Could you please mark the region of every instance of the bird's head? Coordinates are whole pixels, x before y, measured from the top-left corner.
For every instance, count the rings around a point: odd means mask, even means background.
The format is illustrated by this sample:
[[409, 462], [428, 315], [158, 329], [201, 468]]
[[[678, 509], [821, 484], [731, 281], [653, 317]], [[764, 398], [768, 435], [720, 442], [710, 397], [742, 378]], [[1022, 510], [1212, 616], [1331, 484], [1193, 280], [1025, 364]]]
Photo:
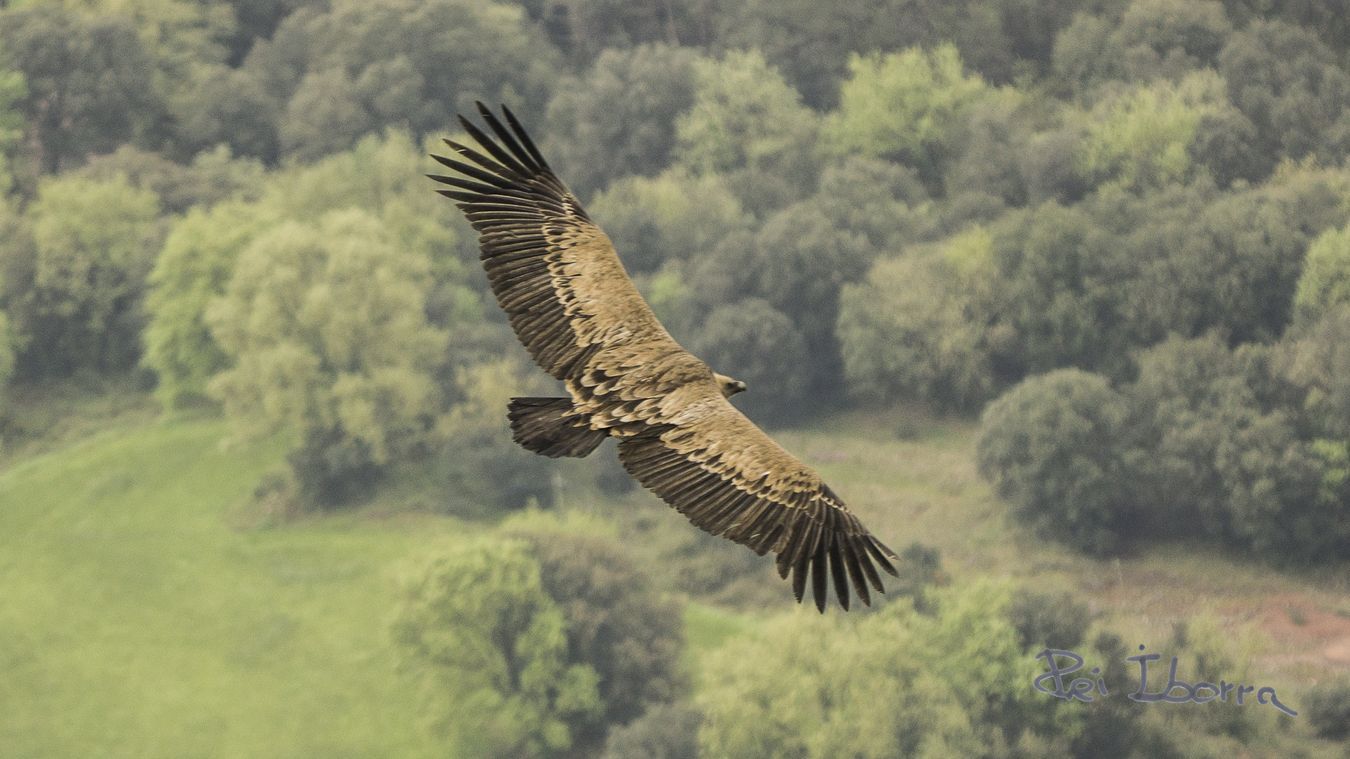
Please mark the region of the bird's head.
[[745, 391], [747, 387], [745, 383], [741, 381], [719, 373], [714, 373], [715, 378], [723, 395], [728, 398], [737, 393]]

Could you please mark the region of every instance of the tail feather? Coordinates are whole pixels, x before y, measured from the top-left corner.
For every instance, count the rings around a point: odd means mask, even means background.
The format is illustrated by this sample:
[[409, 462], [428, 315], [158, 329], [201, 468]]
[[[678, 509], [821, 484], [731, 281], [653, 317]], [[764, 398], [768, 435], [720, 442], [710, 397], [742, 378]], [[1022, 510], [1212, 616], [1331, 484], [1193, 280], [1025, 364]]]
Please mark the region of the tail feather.
[[591, 430], [580, 417], [572, 415], [573, 403], [570, 398], [519, 397], [511, 399], [508, 408], [508, 416], [513, 434], [513, 440], [530, 451], [553, 458], [564, 456], [571, 457], [584, 457], [593, 451], [607, 436], [607, 432]]

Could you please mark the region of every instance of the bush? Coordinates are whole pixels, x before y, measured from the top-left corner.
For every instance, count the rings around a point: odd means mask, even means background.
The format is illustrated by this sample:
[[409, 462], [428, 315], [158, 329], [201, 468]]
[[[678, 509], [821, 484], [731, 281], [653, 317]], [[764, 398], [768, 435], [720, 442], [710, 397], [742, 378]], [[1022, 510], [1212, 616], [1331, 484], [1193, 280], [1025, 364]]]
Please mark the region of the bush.
[[688, 704], [680, 702], [672, 704], [662, 704], [651, 707], [640, 717], [627, 725], [613, 729], [610, 733], [603, 759], [698, 759], [698, 732], [703, 719], [701, 713]]
[[1052, 594], [1021, 589], [1014, 593], [1008, 613], [1024, 650], [1038, 652], [1045, 648], [1072, 650], [1083, 641], [1091, 621], [1091, 614], [1087, 606], [1076, 601], [1072, 595], [1067, 593]]
[[1310, 690], [1304, 700], [1304, 711], [1310, 724], [1318, 736], [1331, 740], [1344, 740], [1350, 737], [1350, 679], [1342, 679], [1318, 684]]
[[1127, 418], [1126, 401], [1099, 376], [1068, 368], [1027, 379], [988, 406], [982, 416], [976, 454], [981, 473], [993, 483], [999, 495], [1011, 501], [1016, 516], [1029, 522], [1048, 535], [1092, 554], [1111, 553], [1127, 537], [1134, 517], [1130, 494], [1130, 482], [1123, 468], [1121, 446]]

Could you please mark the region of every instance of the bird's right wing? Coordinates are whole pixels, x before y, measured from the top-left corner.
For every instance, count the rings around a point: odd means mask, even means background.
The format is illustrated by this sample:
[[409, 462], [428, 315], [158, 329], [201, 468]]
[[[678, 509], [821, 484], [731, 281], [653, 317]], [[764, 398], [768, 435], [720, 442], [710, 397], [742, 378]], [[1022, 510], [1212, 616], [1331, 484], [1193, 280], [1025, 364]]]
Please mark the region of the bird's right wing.
[[460, 176], [429, 175], [452, 188], [438, 191], [454, 200], [480, 235], [481, 258], [492, 289], [521, 343], [540, 366], [557, 379], [569, 379], [596, 352], [606, 346], [634, 342], [654, 344], [669, 340], [672, 349], [680, 349], [634, 286], [605, 233], [591, 221], [575, 197], [555, 175], [514, 115], [503, 106], [504, 125], [480, 102], [477, 109], [496, 140], [461, 116], [461, 125], [480, 146], [480, 151], [446, 139], [461, 159], [432, 156]]

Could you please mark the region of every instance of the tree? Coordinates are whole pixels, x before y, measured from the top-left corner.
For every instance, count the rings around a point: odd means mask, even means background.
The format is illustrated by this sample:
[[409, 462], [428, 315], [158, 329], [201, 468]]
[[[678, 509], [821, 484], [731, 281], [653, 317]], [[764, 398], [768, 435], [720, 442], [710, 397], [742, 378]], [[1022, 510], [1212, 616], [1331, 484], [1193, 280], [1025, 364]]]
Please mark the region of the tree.
[[1234, 353], [1213, 335], [1199, 340], [1170, 339], [1140, 356], [1139, 380], [1126, 390], [1137, 425], [1134, 447], [1126, 457], [1140, 504], [1158, 510], [1153, 522], [1143, 528], [1169, 534], [1197, 534], [1246, 548], [1281, 564], [1344, 554], [1350, 547], [1350, 532], [1346, 531], [1347, 490], [1343, 487], [1344, 447], [1329, 440], [1309, 442], [1301, 438], [1290, 408], [1271, 408], [1256, 390], [1265, 369], [1248, 348]]
[[908, 167], [885, 160], [859, 155], [850, 155], [841, 160], [828, 162], [823, 168], [817, 190], [811, 201], [826, 217], [835, 228], [862, 233], [873, 251], [899, 251], [906, 244], [932, 239], [937, 233], [933, 204], [916, 173]]
[[697, 54], [691, 49], [650, 43], [630, 50], [606, 49], [582, 76], [560, 88], [548, 105], [547, 121], [550, 127], [543, 148], [575, 194], [586, 199], [616, 177], [657, 175], [670, 162], [677, 118], [693, 105]]
[[262, 87], [259, 97], [283, 103], [281, 127], [283, 154], [312, 160], [327, 151], [351, 145], [365, 133], [391, 126], [409, 129], [418, 136], [447, 127], [456, 112], [471, 113], [475, 100], [512, 103], [525, 120], [538, 122], [557, 68], [556, 54], [539, 31], [528, 23], [521, 8], [499, 3], [467, 0], [397, 1], [377, 4], [343, 1], [324, 8], [307, 8], [287, 16], [270, 40], [255, 45], [241, 68]]
[[253, 69], [238, 69], [219, 64], [199, 66], [192, 74], [192, 86], [186, 88], [171, 103], [175, 124], [175, 140], [182, 152], [192, 155], [216, 145], [226, 145], [233, 154], [255, 158], [272, 165], [280, 156], [279, 124], [285, 102], [267, 90], [264, 82]]
[[107, 152], [128, 140], [151, 141], [154, 126], [165, 106], [154, 84], [154, 64], [131, 23], [118, 15], [84, 16], [47, 4], [0, 10], [0, 48], [25, 79], [28, 91], [19, 104], [26, 122], [34, 172], [53, 173], [76, 164], [87, 154]]
[[650, 708], [639, 718], [628, 724], [611, 730], [602, 759], [698, 759], [698, 734], [703, 716], [692, 706], [682, 703], [656, 705]]
[[1311, 690], [1306, 698], [1306, 708], [1309, 722], [1319, 736], [1331, 740], [1343, 740], [1350, 737], [1350, 679], [1343, 677], [1318, 684]]
[[748, 299], [721, 306], [708, 313], [690, 349], [720, 372], [744, 381], [751, 390], [735, 399], [735, 404], [756, 419], [779, 421], [797, 418], [805, 411], [812, 377], [812, 362], [803, 338], [788, 317], [761, 298]]
[[[714, 756], [865, 757], [987, 755], [1016, 742], [1044, 705], [1033, 703], [1029, 682], [1036, 663], [1019, 646], [1017, 633], [1007, 619], [1010, 589], [987, 582], [936, 592], [931, 613], [920, 614], [907, 602], [890, 603], [874, 614], [841, 619], [802, 614], [790, 615], [725, 644], [705, 663], [708, 671], [717, 673], [700, 692], [698, 702], [706, 717], [698, 738], [704, 753]], [[818, 644], [823, 638], [836, 642], [828, 648]]]
[[145, 334], [145, 362], [158, 376], [157, 394], [166, 408], [179, 408], [208, 400], [207, 385], [212, 376], [228, 366], [229, 358], [213, 338], [204, 318], [210, 300], [224, 294], [239, 255], [271, 221], [259, 218], [259, 208], [245, 203], [223, 203], [208, 210], [194, 209], [173, 227], [149, 277], [150, 290], [146, 305], [149, 319]]
[[1227, 530], [1228, 517], [1227, 490], [1215, 458], [1240, 418], [1255, 411], [1256, 400], [1239, 369], [1238, 362], [1222, 341], [1212, 334], [1194, 339], [1170, 338], [1139, 355], [1139, 377], [1127, 390], [1141, 437], [1130, 461], [1141, 489], [1140, 501], [1149, 505], [1155, 521], [1145, 529], [1174, 534], [1222, 538]]
[[0, 45], [0, 197], [7, 195], [13, 187], [12, 157], [20, 144], [24, 133], [24, 118], [19, 105], [26, 93], [26, 86], [22, 72], [8, 68], [4, 55], [4, 48]]
[[1122, 316], [1127, 306], [1119, 282], [1128, 280], [1130, 263], [1117, 253], [1115, 236], [1098, 224], [1079, 206], [1065, 208], [1053, 202], [1007, 216], [991, 227], [993, 260], [1000, 286], [998, 319], [1012, 332], [998, 341], [1009, 348], [1000, 352], [1006, 359], [998, 370], [1000, 375], [1013, 378], [1058, 367], [1075, 366], [1116, 375], [1126, 369], [1130, 326]]
[[[327, 462], [351, 462], [353, 470], [382, 466], [430, 441], [443, 401], [433, 373], [446, 343], [446, 334], [427, 323], [425, 305], [431, 270], [426, 259], [403, 250], [370, 213], [353, 209], [329, 213], [311, 224], [288, 221], [258, 236], [240, 253], [225, 294], [207, 307], [206, 324], [231, 364], [210, 382], [209, 389], [232, 417], [254, 428], [299, 430], [309, 451], [295, 462], [315, 464], [312, 471], [296, 470], [304, 494], [313, 502], [329, 504], [343, 500], [342, 479]], [[335, 459], [321, 452], [329, 448], [345, 451]]]
[[588, 728], [574, 729], [574, 746], [603, 746], [607, 729], [630, 723], [649, 710], [671, 702], [684, 690], [680, 661], [684, 645], [682, 607], [657, 592], [650, 579], [618, 544], [604, 537], [571, 533], [563, 529], [513, 529], [509, 534], [528, 540], [540, 565], [543, 589], [558, 604], [566, 620], [569, 659], [592, 668], [598, 676], [598, 695], [604, 710], [599, 720]]
[[341, 68], [309, 72], [300, 82], [287, 104], [279, 124], [279, 141], [283, 153], [302, 161], [311, 160], [352, 147], [360, 136], [374, 129], [377, 125], [360, 100], [354, 83]]
[[31, 245], [19, 244], [8, 251], [5, 307], [22, 342], [17, 367], [25, 377], [65, 376], [81, 368], [107, 372], [123, 371], [133, 366], [140, 355], [141, 301], [161, 236], [157, 198], [152, 192], [132, 188], [121, 175], [110, 181], [97, 181], [71, 176], [44, 180], [27, 214], [31, 227]]
[[1278, 375], [1298, 389], [1297, 397], [1289, 400], [1287, 406], [1302, 413], [1301, 427], [1313, 430], [1316, 437], [1350, 440], [1350, 304], [1336, 304], [1315, 322], [1302, 324], [1285, 335], [1277, 349]]
[[1295, 314], [1300, 322], [1311, 323], [1338, 306], [1350, 303], [1350, 227], [1325, 230], [1309, 245], [1294, 297]]
[[1221, 3], [1216, 0], [1133, 0], [1122, 14], [1119, 25], [1113, 34], [1122, 53], [1121, 64], [1127, 80], [1143, 80], [1159, 76], [1178, 79], [1190, 71], [1214, 65], [1220, 51], [1232, 33], [1232, 28]]
[[[696, 260], [689, 276], [698, 300], [709, 309], [750, 296], [761, 298], [788, 318], [802, 340], [809, 360], [797, 366], [794, 373], [807, 379], [806, 389], [821, 405], [836, 401], [842, 395], [842, 365], [834, 332], [841, 285], [863, 278], [873, 255], [863, 235], [835, 227], [823, 211], [807, 200], [788, 207], [772, 215], [754, 235], [736, 233], [725, 238], [711, 254]], [[747, 325], [717, 325], [718, 330], [732, 330], [744, 335], [757, 327]]]
[[710, 254], [715, 245], [734, 231], [751, 228], [751, 219], [718, 174], [691, 175], [682, 169], [673, 169], [655, 177], [626, 177], [618, 180], [596, 198], [588, 210], [609, 235], [626, 266], [638, 273], [653, 271], [669, 260], [686, 261]]
[[899, 53], [854, 56], [849, 62], [850, 78], [842, 87], [840, 108], [826, 119], [823, 137], [837, 154], [854, 152], [902, 161], [916, 168], [929, 184], [935, 183], [954, 143], [967, 108], [985, 94], [986, 85], [978, 75], [966, 76], [960, 55], [954, 46], [944, 43], [929, 53], [915, 47]]
[[525, 0], [533, 18], [542, 21], [552, 43], [580, 64], [591, 63], [611, 52], [659, 42], [674, 46], [701, 47], [710, 41], [712, 20], [717, 15], [717, 4], [707, 0], [686, 0], [677, 4], [659, 0]]
[[[699, 735], [702, 752], [712, 756], [768, 757], [789, 756], [817, 758], [841, 756], [882, 757], [909, 755], [972, 755], [978, 748], [970, 716], [964, 713], [950, 685], [923, 666], [921, 658], [911, 651], [916, 636], [907, 627], [908, 616], [893, 612], [884, 618], [876, 615], [850, 625], [804, 615], [763, 628], [766, 632], [727, 643], [706, 665], [720, 675], [700, 691], [698, 702], [706, 717]], [[824, 638], [835, 642], [828, 650], [818, 644]], [[891, 698], [877, 699], [876, 693], [894, 694]]]
[[1001, 82], [1011, 81], [1018, 71], [1012, 47], [1047, 32], [1028, 28], [1041, 23], [1058, 23], [1045, 17], [1064, 13], [1051, 8], [1049, 3], [990, 3], [917, 0], [877, 0], [837, 4], [824, 14], [817, 4], [801, 0], [747, 0], [723, 18], [721, 39], [726, 46], [760, 49], [771, 64], [779, 68], [812, 108], [827, 109], [838, 105], [840, 81], [847, 75], [850, 54], [869, 55], [914, 47], [929, 49], [945, 44], [953, 44], [974, 69]]
[[1234, 34], [1219, 55], [1219, 72], [1227, 82], [1231, 100], [1255, 125], [1259, 150], [1270, 155], [1298, 159], [1310, 155], [1335, 162], [1350, 143], [1350, 75], [1338, 65], [1337, 56], [1310, 30], [1279, 21], [1255, 20], [1245, 29]]
[[1107, 385], [1105, 378], [1070, 368], [1028, 378], [989, 405], [982, 414], [976, 455], [981, 474], [992, 483], [1000, 496], [1010, 501], [1014, 514], [1053, 538], [1095, 555], [1111, 553], [1128, 537], [1135, 518], [1132, 496], [1122, 457], [1128, 410], [1124, 399]]
[[573, 745], [574, 727], [594, 721], [601, 712], [597, 673], [589, 666], [569, 659], [565, 614], [544, 589], [539, 565], [521, 541], [481, 540], [466, 543], [436, 558], [408, 589], [392, 631], [408, 666], [418, 672], [425, 686], [429, 710], [437, 730], [449, 735], [458, 755], [540, 757], [560, 755]]
[[991, 396], [995, 386], [990, 340], [999, 334], [984, 327], [990, 322], [990, 282], [994, 276], [990, 235], [978, 228], [949, 241], [943, 254], [915, 254], [877, 261], [863, 283], [844, 286], [837, 329], [850, 394], [885, 403], [907, 398], [931, 401], [944, 408], [974, 409]]
[[1090, 177], [1115, 179], [1132, 188], [1153, 187], [1185, 179], [1191, 170], [1191, 148], [1203, 119], [1226, 104], [1222, 81], [1210, 72], [1188, 75], [1178, 86], [1163, 82], [1141, 87], [1121, 97], [1103, 101], [1092, 111], [1078, 158], [1081, 172]]
[[696, 86], [693, 106], [679, 117], [676, 126], [676, 162], [697, 174], [716, 173], [723, 175], [733, 191], [750, 211], [763, 216], [800, 195], [799, 188], [814, 186], [816, 169], [810, 148], [816, 133], [818, 117], [801, 103], [799, 95], [758, 52], [729, 52], [720, 60], [699, 60], [695, 65]]
[[[552, 505], [554, 468], [551, 460], [528, 451], [512, 441], [506, 410], [511, 396], [541, 396], [554, 392], [535, 369], [524, 366], [524, 359], [502, 358], [496, 359], [459, 367], [453, 371], [452, 384], [455, 402], [440, 426], [440, 436], [445, 441], [438, 454], [447, 467], [446, 492], [456, 494], [455, 510], [487, 506], [498, 509], [518, 509], [533, 504]], [[498, 353], [502, 342], [511, 338], [499, 334]]]
[[211, 204], [233, 198], [252, 200], [257, 198], [264, 186], [264, 168], [257, 160], [233, 158], [225, 145], [197, 154], [189, 164], [178, 164], [159, 154], [127, 144], [110, 153], [93, 157], [73, 174], [99, 181], [114, 181], [120, 174], [134, 187], [151, 191], [159, 198], [161, 209], [165, 214], [180, 214], [195, 206]]

